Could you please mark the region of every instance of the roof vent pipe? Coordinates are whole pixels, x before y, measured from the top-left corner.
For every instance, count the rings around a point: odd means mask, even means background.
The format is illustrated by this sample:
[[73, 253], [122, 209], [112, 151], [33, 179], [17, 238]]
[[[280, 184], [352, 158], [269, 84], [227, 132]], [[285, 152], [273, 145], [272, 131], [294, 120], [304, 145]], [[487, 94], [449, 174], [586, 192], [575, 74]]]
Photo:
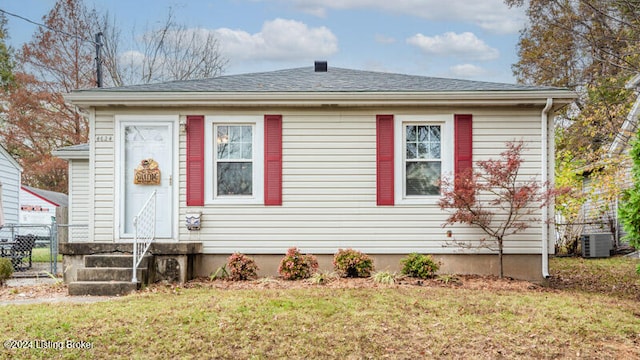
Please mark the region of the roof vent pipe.
[[327, 61], [315, 61], [315, 72], [327, 72], [328, 66], [328, 65]]

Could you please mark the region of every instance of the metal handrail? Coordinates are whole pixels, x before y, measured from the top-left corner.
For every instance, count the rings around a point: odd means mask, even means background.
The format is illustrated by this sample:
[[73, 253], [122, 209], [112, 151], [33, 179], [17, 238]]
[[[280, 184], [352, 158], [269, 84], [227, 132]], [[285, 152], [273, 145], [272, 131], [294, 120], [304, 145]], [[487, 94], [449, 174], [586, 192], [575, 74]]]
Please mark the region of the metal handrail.
[[144, 256], [155, 238], [156, 210], [156, 197], [157, 191], [154, 190], [139, 212], [134, 218], [133, 222], [135, 233], [134, 232], [133, 252], [132, 282], [137, 283], [137, 270]]

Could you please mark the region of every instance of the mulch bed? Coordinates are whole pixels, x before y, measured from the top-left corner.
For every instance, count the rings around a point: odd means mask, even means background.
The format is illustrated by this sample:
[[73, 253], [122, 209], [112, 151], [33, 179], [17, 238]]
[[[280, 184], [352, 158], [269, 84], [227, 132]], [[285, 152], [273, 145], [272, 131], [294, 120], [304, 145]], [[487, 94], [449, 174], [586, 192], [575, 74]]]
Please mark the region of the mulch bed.
[[173, 284], [154, 284], [143, 291], [156, 292], [163, 288], [173, 288], [177, 287], [190, 288], [209, 288], [227, 290], [266, 289], [302, 289], [322, 287], [337, 289], [349, 289], [384, 288], [405, 287], [440, 287], [484, 290], [531, 291], [544, 291], [548, 289], [540, 285], [525, 281], [510, 279], [501, 279], [491, 276], [459, 275], [428, 279], [421, 279], [405, 277], [400, 278], [393, 284], [387, 284], [377, 283], [370, 278], [329, 278], [326, 282], [318, 284], [308, 279], [292, 281], [275, 278], [262, 278], [255, 280], [246, 281], [210, 280], [206, 278], [194, 279], [181, 286]]
[[[175, 290], [179, 288], [206, 288], [228, 290], [266, 289], [302, 289], [322, 287], [337, 289], [395, 288], [410, 287], [437, 287], [495, 291], [542, 292], [546, 291], [550, 292], [566, 290], [581, 290], [589, 292], [605, 293], [618, 291], [621, 289], [607, 289], [599, 288], [587, 279], [581, 278], [575, 279], [571, 277], [552, 276], [545, 284], [540, 284], [507, 278], [501, 279], [494, 276], [458, 275], [454, 276], [443, 276], [431, 279], [421, 279], [406, 277], [399, 277], [394, 284], [383, 284], [374, 282], [372, 278], [345, 278], [329, 277], [324, 283], [318, 284], [308, 280], [299, 280], [293, 281], [270, 277], [247, 281], [210, 280], [206, 278], [198, 278], [181, 285], [177, 284], [163, 283], [151, 284], [138, 293], [151, 293]], [[34, 299], [71, 298], [68, 294], [67, 286], [62, 283], [25, 286], [0, 287], [0, 302], [16, 300]], [[638, 284], [630, 284], [631, 287], [638, 288]], [[640, 292], [638, 292], [637, 300], [640, 300]]]

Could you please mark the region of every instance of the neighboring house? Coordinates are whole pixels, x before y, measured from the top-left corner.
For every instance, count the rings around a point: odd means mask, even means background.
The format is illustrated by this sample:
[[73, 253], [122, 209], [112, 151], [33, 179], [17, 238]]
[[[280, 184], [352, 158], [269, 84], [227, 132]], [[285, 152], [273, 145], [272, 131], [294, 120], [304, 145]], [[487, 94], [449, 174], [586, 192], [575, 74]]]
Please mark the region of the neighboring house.
[[[618, 199], [611, 201], [598, 200], [596, 201], [587, 201], [582, 208], [585, 225], [583, 230], [583, 234], [611, 234], [612, 238], [612, 245], [616, 247], [620, 245], [629, 245], [624, 240], [625, 233], [623, 227], [618, 218]], [[608, 151], [609, 156], [613, 158], [623, 156], [627, 157], [622, 161], [623, 173], [621, 177], [624, 182], [622, 188], [630, 187], [632, 179], [631, 172], [631, 162], [628, 156], [632, 139], [636, 136], [638, 124], [638, 118], [640, 115], [640, 74], [638, 74], [625, 85], [629, 89], [633, 89], [637, 92], [637, 97], [630, 111], [610, 147]], [[590, 176], [594, 171], [584, 171], [583, 188], [585, 192], [591, 191], [591, 184], [592, 180]]]
[[0, 196], [1, 201], [0, 205], [2, 209], [4, 224], [19, 224], [19, 200], [20, 196], [19, 191], [21, 184], [21, 174], [23, 170], [19, 164], [4, 147], [0, 145], [0, 189], [2, 193]]
[[67, 208], [68, 204], [68, 196], [62, 193], [35, 188], [22, 185], [20, 192], [20, 224], [39, 225], [50, 225], [56, 221], [56, 209], [61, 208]]
[[[157, 193], [156, 241], [176, 245], [197, 244], [188, 266], [191, 275], [208, 276], [233, 252], [254, 255], [263, 274], [275, 276], [278, 263], [289, 247], [297, 246], [304, 252], [319, 255], [321, 266], [330, 267], [331, 257], [339, 248], [354, 248], [374, 256], [376, 268], [397, 270], [402, 256], [414, 252], [434, 254], [442, 263], [441, 271], [455, 273], [497, 274], [497, 255], [485, 249], [465, 250], [447, 245], [451, 239], [442, 227], [448, 215], [435, 204], [441, 195], [436, 181], [481, 160], [499, 157], [507, 141], [524, 139], [526, 146], [522, 178], [536, 177], [542, 182], [553, 180], [553, 111], [573, 101], [574, 94], [564, 89], [436, 78], [326, 67], [321, 61], [313, 67], [219, 77], [211, 79], [74, 91], [66, 99], [88, 112], [91, 126], [89, 148], [76, 158], [68, 147], [57, 152], [70, 160], [70, 204], [73, 221], [89, 220], [89, 241], [72, 240], [63, 250], [71, 261], [91, 252], [119, 251], [119, 245], [133, 241], [133, 219], [154, 189]], [[505, 240], [505, 276], [538, 280], [547, 275], [547, 255], [553, 252], [553, 227], [542, 220], [523, 233]], [[451, 230], [454, 239], [474, 242], [485, 236], [477, 229], [458, 225]], [[185, 225], [186, 216], [200, 216], [201, 229], [189, 231]], [[544, 208], [540, 216], [553, 215], [553, 208]]]

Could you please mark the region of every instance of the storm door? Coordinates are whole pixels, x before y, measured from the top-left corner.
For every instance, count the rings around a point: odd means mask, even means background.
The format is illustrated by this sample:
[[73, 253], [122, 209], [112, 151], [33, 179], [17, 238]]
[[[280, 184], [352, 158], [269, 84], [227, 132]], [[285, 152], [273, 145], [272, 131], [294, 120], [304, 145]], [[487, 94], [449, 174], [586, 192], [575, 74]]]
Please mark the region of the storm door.
[[123, 195], [121, 199], [120, 224], [121, 238], [131, 238], [134, 234], [134, 218], [138, 213], [154, 190], [157, 190], [156, 209], [156, 238], [171, 238], [173, 225], [173, 186], [174, 182], [173, 173], [173, 122], [122, 122], [120, 126], [121, 142], [121, 191]]

